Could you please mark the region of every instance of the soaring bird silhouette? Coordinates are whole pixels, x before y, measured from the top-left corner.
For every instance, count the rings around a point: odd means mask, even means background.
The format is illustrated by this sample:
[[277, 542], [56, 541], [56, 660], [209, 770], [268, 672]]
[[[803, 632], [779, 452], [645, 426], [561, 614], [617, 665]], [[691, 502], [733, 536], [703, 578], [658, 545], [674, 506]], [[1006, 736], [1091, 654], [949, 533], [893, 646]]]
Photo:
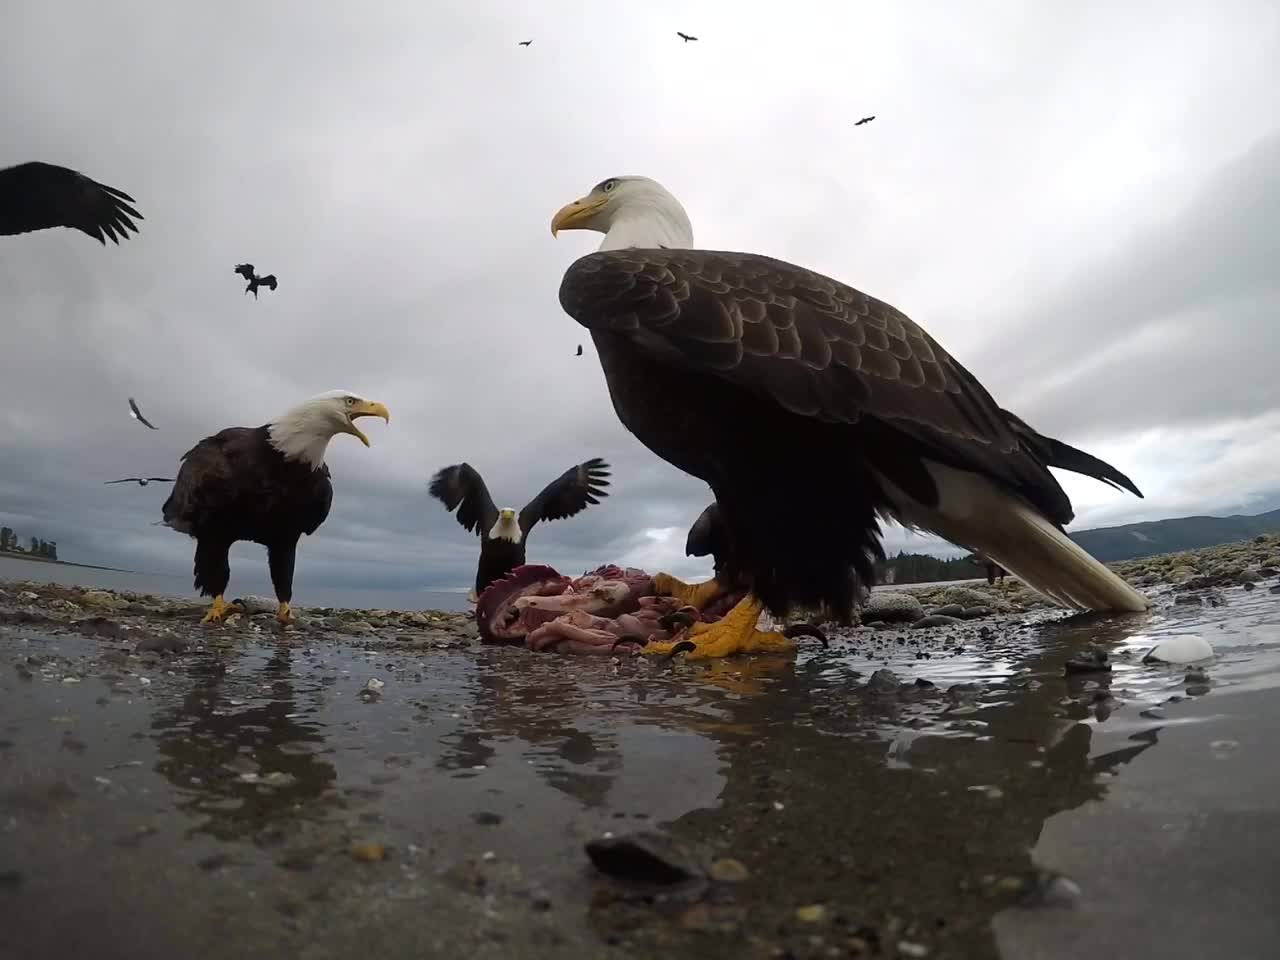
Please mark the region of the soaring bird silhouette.
[[144, 417], [134, 399], [131, 396], [128, 401], [132, 417], [145, 426], [153, 430], [159, 429], [155, 426]]
[[697, 41], [699, 39], [695, 36], [692, 36], [679, 31], [677, 31], [677, 35], [685, 42], [693, 41]]
[[254, 265], [247, 263], [236, 265], [234, 272], [245, 278], [248, 282], [244, 293], [252, 292], [257, 300], [259, 286], [265, 286], [274, 291], [277, 286], [277, 280], [274, 274], [263, 276], [257, 276], [254, 271]]
[[135, 202], [131, 196], [115, 188], [98, 183], [71, 169], [46, 163], [33, 161], [0, 170], [0, 235], [13, 235], [58, 227], [77, 229], [104, 244], [107, 236], [116, 244], [131, 231], [138, 232], [131, 218], [144, 219], [130, 204]]
[[873, 115], [871, 116], [864, 117], [855, 122], [855, 126], [863, 125], [870, 122], [877, 117]]
[[175, 478], [155, 477], [133, 477], [103, 482], [107, 485], [129, 482], [135, 482], [144, 487], [153, 482], [173, 482]]
[[521, 41], [517, 44], [523, 47], [527, 47], [532, 44], [533, 40], [527, 40], [525, 41]]

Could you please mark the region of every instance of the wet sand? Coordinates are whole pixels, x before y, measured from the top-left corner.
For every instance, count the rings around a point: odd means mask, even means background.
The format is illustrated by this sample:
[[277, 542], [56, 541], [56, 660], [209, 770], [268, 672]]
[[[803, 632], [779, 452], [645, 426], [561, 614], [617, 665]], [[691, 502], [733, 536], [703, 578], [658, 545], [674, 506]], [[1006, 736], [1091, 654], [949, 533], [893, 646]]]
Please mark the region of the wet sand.
[[[795, 660], [759, 658], [707, 664], [561, 656], [479, 645], [470, 622], [453, 614], [303, 611], [304, 625], [281, 631], [268, 616], [200, 628], [193, 604], [0, 583], [0, 957], [347, 957], [369, 950], [385, 956], [572, 957], [889, 957], [1272, 956], [1280, 925], [1273, 908], [1280, 885], [1280, 774], [1273, 734], [1280, 719], [1280, 603], [1261, 543], [1132, 565], [1160, 602], [1151, 615], [1067, 618], [986, 588], [994, 616], [930, 629], [881, 624], [848, 630], [827, 650], [804, 642]], [[582, 848], [588, 839], [638, 830], [662, 830], [684, 859], [713, 878], [669, 891], [612, 880], [595, 871]], [[1162, 636], [1197, 632], [1216, 648], [1208, 665], [1142, 664], [1141, 654]], [[1110, 648], [1110, 673], [1065, 673], [1063, 665], [1095, 642]]]

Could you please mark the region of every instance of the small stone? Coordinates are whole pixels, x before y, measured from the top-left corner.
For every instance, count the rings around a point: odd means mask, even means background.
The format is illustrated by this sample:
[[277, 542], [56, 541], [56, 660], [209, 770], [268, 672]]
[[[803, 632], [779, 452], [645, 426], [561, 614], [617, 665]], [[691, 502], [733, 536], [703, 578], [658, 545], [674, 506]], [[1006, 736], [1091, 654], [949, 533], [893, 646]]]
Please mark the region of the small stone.
[[486, 811], [477, 811], [472, 813], [471, 818], [475, 823], [485, 826], [494, 826], [502, 823], [503, 817], [499, 814]]
[[954, 618], [963, 618], [965, 609], [961, 604], [955, 603], [941, 605], [930, 611], [930, 616], [942, 616]]
[[912, 958], [923, 958], [927, 956], [929, 952], [927, 947], [923, 945], [908, 941], [899, 941], [897, 946], [900, 956]]
[[1202, 668], [1194, 667], [1187, 670], [1183, 681], [1190, 684], [1208, 684], [1210, 679], [1208, 673]]
[[958, 617], [939, 614], [932, 614], [921, 618], [915, 621], [911, 626], [915, 629], [920, 629], [955, 625], [962, 622]]
[[868, 689], [878, 692], [890, 692], [898, 690], [900, 686], [899, 678], [890, 670], [885, 667], [875, 671], [869, 679], [867, 685]]
[[1090, 650], [1075, 655], [1066, 661], [1064, 668], [1064, 674], [1098, 672], [1110, 672], [1112, 668], [1108, 660], [1107, 650], [1093, 645]]
[[732, 858], [720, 858], [710, 863], [709, 874], [713, 880], [724, 883], [737, 883], [742, 882], [749, 878], [749, 870], [739, 861]]
[[387, 849], [383, 844], [371, 842], [353, 845], [350, 849], [350, 855], [357, 861], [369, 863], [383, 861], [387, 855]]
[[373, 627], [367, 620], [355, 620], [347, 622], [343, 625], [343, 629], [350, 633], [371, 633], [375, 631]]
[[796, 909], [795, 914], [797, 921], [808, 924], [818, 923], [824, 921], [827, 913], [826, 907], [820, 904], [811, 904], [813, 905], [802, 906]]
[[1140, 711], [1140, 716], [1144, 718], [1151, 719], [1162, 720], [1166, 718], [1166, 713], [1161, 707], [1152, 707]]
[[900, 591], [886, 591], [877, 589], [872, 591], [860, 612], [862, 623], [887, 622], [913, 622], [924, 616], [923, 608], [919, 600], [912, 594]]

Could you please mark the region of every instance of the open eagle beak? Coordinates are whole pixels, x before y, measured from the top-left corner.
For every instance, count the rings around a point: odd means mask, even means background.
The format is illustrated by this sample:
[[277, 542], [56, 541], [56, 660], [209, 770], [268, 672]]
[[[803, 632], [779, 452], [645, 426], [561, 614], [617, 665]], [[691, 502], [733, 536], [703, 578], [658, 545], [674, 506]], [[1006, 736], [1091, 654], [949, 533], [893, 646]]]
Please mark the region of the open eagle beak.
[[386, 407], [381, 403], [369, 401], [360, 401], [347, 411], [347, 417], [351, 434], [357, 437], [366, 447], [370, 446], [369, 440], [362, 431], [355, 426], [354, 420], [359, 417], [366, 416], [375, 416], [380, 417], [389, 425], [389, 413]]
[[551, 222], [551, 231], [554, 238], [559, 231], [566, 229], [582, 229], [584, 223], [607, 203], [608, 197], [592, 197], [588, 196], [571, 202], [563, 207], [556, 213]]

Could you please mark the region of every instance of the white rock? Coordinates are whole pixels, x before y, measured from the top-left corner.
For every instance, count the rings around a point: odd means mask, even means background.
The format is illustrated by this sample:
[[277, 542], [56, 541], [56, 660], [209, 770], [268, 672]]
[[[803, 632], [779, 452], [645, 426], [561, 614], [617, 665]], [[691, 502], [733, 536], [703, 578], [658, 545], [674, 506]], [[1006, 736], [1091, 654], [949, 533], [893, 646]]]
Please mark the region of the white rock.
[[891, 591], [873, 590], [861, 612], [861, 618], [864, 623], [879, 621], [900, 622], [913, 622], [924, 617], [924, 610], [919, 600], [912, 594], [899, 591]]
[[379, 679], [375, 678], [370, 678], [367, 683], [365, 689], [374, 693], [380, 693], [385, 686], [385, 683]]
[[1160, 662], [1172, 664], [1186, 664], [1211, 659], [1215, 653], [1209, 642], [1199, 635], [1184, 634], [1167, 637], [1148, 650], [1143, 656], [1142, 662]]

